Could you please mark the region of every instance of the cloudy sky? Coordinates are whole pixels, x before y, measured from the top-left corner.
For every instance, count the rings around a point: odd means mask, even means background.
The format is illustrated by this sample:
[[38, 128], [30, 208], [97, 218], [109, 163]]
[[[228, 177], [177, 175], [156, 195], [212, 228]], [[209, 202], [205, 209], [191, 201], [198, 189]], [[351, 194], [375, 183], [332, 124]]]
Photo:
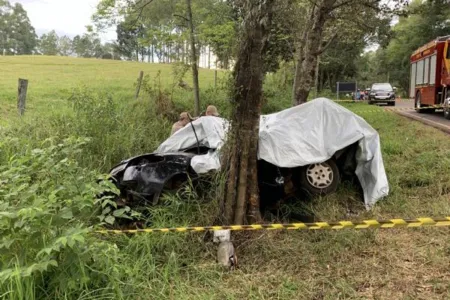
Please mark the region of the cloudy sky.
[[[72, 37], [78, 34], [82, 34], [86, 31], [85, 26], [91, 24], [91, 17], [95, 10], [97, 3], [101, 0], [10, 0], [10, 3], [21, 3], [27, 12], [32, 24], [39, 36], [43, 33], [45, 33], [54, 29], [60, 35], [68, 35]], [[115, 40], [116, 36], [114, 28], [101, 33], [101, 37], [104, 42], [108, 41]]]

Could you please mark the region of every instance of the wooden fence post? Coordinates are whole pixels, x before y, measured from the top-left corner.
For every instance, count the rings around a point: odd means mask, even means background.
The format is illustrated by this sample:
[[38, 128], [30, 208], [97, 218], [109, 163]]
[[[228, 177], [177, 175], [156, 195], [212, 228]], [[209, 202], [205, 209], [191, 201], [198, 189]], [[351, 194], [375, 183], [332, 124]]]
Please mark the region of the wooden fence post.
[[145, 72], [141, 71], [140, 72], [137, 84], [135, 97], [136, 101], [138, 99], [141, 86], [143, 78], [144, 73]]
[[20, 115], [23, 115], [25, 111], [26, 101], [27, 90], [28, 84], [28, 80], [19, 78], [18, 83], [18, 108]]

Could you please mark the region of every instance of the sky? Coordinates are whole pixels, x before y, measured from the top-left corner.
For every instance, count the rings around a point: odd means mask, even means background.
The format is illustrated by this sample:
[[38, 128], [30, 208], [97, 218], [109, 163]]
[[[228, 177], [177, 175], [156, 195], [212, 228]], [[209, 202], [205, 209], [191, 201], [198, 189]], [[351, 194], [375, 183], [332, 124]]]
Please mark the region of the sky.
[[[36, 32], [39, 36], [54, 29], [58, 35], [67, 35], [71, 37], [80, 34], [86, 33], [86, 25], [92, 24], [91, 17], [96, 12], [96, 6], [100, 0], [10, 0], [10, 3], [21, 3], [27, 12], [29, 18], [33, 27], [35, 28]], [[116, 39], [115, 29], [112, 28], [99, 34], [103, 42], [109, 42]]]
[[[86, 32], [86, 25], [92, 24], [91, 17], [95, 12], [97, 4], [101, 0], [10, 0], [10, 3], [21, 3], [27, 12], [32, 25], [39, 36], [52, 30], [55, 30], [59, 36], [63, 35], [67, 35], [72, 38], [76, 35]], [[99, 34], [103, 42], [111, 42], [116, 40], [115, 28], [111, 28]], [[366, 48], [366, 51], [372, 51], [377, 49], [377, 45], [372, 45]], [[389, 3], [392, 0], [382, 0]], [[393, 25], [398, 21], [394, 20]]]

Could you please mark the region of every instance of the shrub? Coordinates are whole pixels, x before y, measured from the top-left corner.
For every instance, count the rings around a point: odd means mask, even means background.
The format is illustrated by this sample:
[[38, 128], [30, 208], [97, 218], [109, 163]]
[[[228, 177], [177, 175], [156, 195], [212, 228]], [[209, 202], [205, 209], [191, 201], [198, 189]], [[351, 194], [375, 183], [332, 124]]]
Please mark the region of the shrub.
[[[97, 295], [113, 289], [113, 278], [120, 275], [114, 268], [117, 250], [112, 245], [97, 239], [89, 233], [90, 227], [95, 223], [98, 210], [95, 206], [94, 199], [100, 193], [110, 188], [102, 181], [96, 184], [99, 173], [79, 166], [74, 158], [81, 154], [82, 147], [90, 140], [79, 138], [68, 138], [59, 144], [49, 139], [42, 142], [42, 147], [11, 157], [8, 163], [0, 166], [0, 281], [0, 296], [7, 299], [59, 298], [80, 295], [84, 289], [95, 287], [105, 287]], [[2, 146], [9, 143], [8, 138], [3, 138]], [[109, 267], [105, 273], [105, 266]]]

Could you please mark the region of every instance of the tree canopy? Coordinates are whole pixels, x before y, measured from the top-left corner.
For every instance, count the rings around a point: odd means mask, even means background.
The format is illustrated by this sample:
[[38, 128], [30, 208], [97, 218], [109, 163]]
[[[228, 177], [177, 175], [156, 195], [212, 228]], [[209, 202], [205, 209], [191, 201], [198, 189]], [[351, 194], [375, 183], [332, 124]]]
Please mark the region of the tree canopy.
[[35, 30], [31, 24], [26, 12], [20, 3], [16, 3], [12, 6], [7, 0], [0, 0], [0, 51], [6, 54], [31, 54], [37, 45], [37, 38]]
[[419, 0], [414, 0], [405, 11], [405, 16], [400, 17], [397, 23], [390, 30], [390, 34], [391, 38], [388, 43], [382, 44], [380, 48], [373, 53], [366, 53], [362, 59], [362, 65], [368, 65], [371, 70], [370, 74], [360, 71], [360, 78], [364, 80], [370, 80], [371, 77], [382, 76], [387, 79], [388, 78], [395, 84], [399, 86], [403, 91], [407, 91], [409, 86], [409, 69], [410, 57], [413, 51], [430, 41], [440, 36], [444, 36], [450, 34], [450, 2], [441, 0], [429, 1], [424, 2]]

